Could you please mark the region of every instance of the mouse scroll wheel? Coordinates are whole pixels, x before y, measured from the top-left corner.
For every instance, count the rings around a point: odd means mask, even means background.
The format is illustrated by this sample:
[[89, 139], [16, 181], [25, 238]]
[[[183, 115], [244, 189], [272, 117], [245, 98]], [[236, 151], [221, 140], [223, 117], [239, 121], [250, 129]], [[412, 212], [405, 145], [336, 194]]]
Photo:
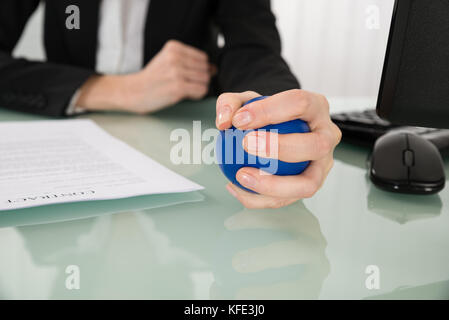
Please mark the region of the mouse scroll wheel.
[[403, 156], [404, 165], [408, 167], [411, 167], [415, 165], [415, 159], [414, 152], [411, 150], [405, 150]]

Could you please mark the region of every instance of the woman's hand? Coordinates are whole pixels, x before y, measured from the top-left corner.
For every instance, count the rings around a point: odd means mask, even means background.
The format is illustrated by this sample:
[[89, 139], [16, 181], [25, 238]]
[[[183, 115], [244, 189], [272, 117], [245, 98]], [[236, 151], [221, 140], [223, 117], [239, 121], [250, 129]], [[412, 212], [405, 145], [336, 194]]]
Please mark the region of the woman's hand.
[[298, 200], [311, 197], [320, 189], [333, 165], [333, 152], [341, 139], [341, 133], [337, 126], [330, 119], [328, 101], [324, 96], [302, 90], [295, 89], [277, 94], [266, 99], [254, 102], [242, 108], [243, 104], [260, 95], [254, 92], [234, 93], [224, 93], [217, 99], [217, 113], [216, 124], [218, 129], [222, 130], [229, 129], [232, 125], [241, 130], [257, 129], [272, 124], [277, 124], [296, 119], [307, 121], [312, 133], [280, 135], [268, 132], [264, 134], [253, 132], [247, 135], [244, 140], [244, 148], [248, 153], [265, 157], [275, 141], [277, 159], [287, 162], [294, 162], [311, 161], [310, 165], [301, 175], [293, 176], [282, 176], [270, 175], [255, 168], [241, 168], [237, 174], [237, 179], [241, 185], [259, 194], [254, 194], [247, 192], [231, 183], [227, 185], [227, 190], [247, 208], [277, 208], [292, 204]]
[[209, 63], [207, 53], [175, 40], [170, 40], [160, 51], [141, 71], [126, 75], [117, 75], [95, 76], [89, 79], [81, 88], [81, 94], [77, 102], [77, 106], [93, 111], [100, 110], [113, 110], [124, 111], [141, 114], [151, 113], [175, 104], [184, 99], [198, 100], [204, 98], [208, 91], [211, 77], [215, 71], [213, 66]]

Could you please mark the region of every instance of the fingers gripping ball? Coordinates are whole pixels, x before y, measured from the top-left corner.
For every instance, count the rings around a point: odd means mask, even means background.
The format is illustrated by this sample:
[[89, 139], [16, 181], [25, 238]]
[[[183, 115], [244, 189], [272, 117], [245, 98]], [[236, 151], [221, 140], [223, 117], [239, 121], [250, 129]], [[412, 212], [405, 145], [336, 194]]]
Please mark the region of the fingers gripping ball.
[[[278, 176], [296, 175], [300, 174], [309, 166], [310, 162], [305, 162], [291, 163], [285, 162], [272, 158], [265, 158], [253, 155], [247, 153], [243, 147], [243, 140], [245, 136], [251, 132], [263, 130], [267, 132], [271, 132], [281, 134], [304, 133], [311, 132], [307, 123], [301, 120], [292, 120], [281, 124], [269, 125], [259, 129], [253, 130], [242, 131], [233, 127], [227, 130], [221, 131], [217, 139], [216, 150], [216, 156], [220, 167], [226, 177], [234, 184], [247, 191], [252, 191], [240, 185], [236, 178], [237, 172], [244, 167], [251, 167], [261, 169], [270, 174], [280, 175]], [[247, 102], [244, 106], [257, 101], [267, 98], [268, 97], [258, 97]]]

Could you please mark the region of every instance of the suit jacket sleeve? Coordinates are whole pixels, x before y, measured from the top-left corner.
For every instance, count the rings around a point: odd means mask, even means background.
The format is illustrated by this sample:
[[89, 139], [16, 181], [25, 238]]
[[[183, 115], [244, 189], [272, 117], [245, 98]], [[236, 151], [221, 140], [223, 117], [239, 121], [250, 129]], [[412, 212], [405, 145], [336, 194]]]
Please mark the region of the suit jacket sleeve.
[[218, 0], [216, 11], [216, 22], [225, 39], [225, 43], [220, 60], [218, 83], [220, 91], [240, 92], [248, 90], [255, 91], [263, 95], [271, 95], [283, 91], [300, 87], [298, 82], [281, 56], [281, 41], [276, 25], [274, 16], [271, 10], [270, 0]]
[[39, 0], [1, 0], [0, 5], [0, 107], [21, 111], [51, 116], [63, 116], [72, 96], [94, 71], [77, 67], [41, 62], [34, 62], [23, 59], [12, 58], [12, 52], [18, 41], [29, 18], [39, 4]]

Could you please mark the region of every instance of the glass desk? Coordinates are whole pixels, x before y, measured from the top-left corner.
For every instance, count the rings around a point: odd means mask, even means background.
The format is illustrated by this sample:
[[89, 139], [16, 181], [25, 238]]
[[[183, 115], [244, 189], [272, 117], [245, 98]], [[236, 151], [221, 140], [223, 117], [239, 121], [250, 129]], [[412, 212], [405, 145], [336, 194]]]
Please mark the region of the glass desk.
[[[0, 213], [0, 299], [133, 299], [215, 299], [219, 298], [270, 299], [331, 299], [426, 298], [449, 299], [449, 187], [436, 196], [412, 196], [391, 194], [375, 189], [367, 177], [366, 162], [369, 150], [342, 143], [335, 152], [336, 163], [325, 185], [315, 197], [279, 210], [246, 210], [225, 189], [226, 180], [216, 165], [173, 165], [168, 157], [175, 142], [170, 142], [170, 133], [178, 127], [192, 132], [193, 120], [201, 120], [202, 129], [214, 128], [215, 100], [206, 100], [200, 103], [186, 102], [151, 116], [137, 116], [125, 114], [98, 114], [86, 115], [110, 133], [169, 168], [204, 186], [204, 191], [187, 195], [142, 197], [122, 200], [77, 203]], [[331, 110], [340, 111], [347, 106], [369, 108], [370, 99], [332, 99]], [[0, 109], [0, 121], [44, 119], [40, 117], [12, 112]], [[71, 275], [72, 265], [79, 269], [80, 290], [68, 290], [66, 283]], [[449, 162], [446, 166], [449, 175]]]

